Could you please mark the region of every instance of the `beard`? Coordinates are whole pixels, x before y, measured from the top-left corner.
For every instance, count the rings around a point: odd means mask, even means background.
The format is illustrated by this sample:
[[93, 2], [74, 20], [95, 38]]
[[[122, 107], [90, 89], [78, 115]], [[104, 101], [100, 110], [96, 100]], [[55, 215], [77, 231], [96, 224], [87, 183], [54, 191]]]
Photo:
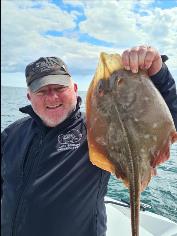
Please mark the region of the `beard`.
[[70, 108], [70, 109], [65, 111], [62, 115], [54, 117], [47, 116], [45, 113], [45, 115], [40, 113], [40, 112], [33, 107], [34, 112], [35, 112], [42, 121], [44, 124], [45, 125], [49, 127], [54, 127], [60, 124], [67, 119], [70, 115], [76, 108], [76, 104], [74, 101], [73, 103]]

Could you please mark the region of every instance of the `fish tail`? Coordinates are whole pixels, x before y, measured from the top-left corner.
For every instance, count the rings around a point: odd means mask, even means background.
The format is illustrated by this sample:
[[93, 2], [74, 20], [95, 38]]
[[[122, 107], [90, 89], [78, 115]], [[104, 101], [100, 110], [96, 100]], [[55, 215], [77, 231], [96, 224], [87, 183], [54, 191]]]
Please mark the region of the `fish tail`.
[[172, 134], [171, 141], [173, 143], [177, 142], [177, 132], [176, 131]]
[[132, 181], [130, 181], [129, 192], [130, 190], [130, 199], [131, 215], [132, 236], [139, 236], [139, 219], [140, 203], [140, 182], [138, 179], [135, 183], [132, 179]]

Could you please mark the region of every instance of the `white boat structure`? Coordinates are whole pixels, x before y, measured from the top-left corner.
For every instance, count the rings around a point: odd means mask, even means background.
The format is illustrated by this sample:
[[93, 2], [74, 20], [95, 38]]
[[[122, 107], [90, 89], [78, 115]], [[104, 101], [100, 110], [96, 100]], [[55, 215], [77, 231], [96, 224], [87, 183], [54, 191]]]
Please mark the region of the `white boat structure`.
[[[107, 231], [106, 236], [131, 236], [131, 224], [130, 209], [129, 204], [122, 201], [118, 201], [113, 199], [109, 197], [105, 197], [105, 203], [107, 215]], [[147, 210], [146, 209], [147, 205], [145, 204], [141, 206], [140, 215], [140, 236], [177, 236], [177, 224], [174, 222], [165, 217], [152, 213]]]

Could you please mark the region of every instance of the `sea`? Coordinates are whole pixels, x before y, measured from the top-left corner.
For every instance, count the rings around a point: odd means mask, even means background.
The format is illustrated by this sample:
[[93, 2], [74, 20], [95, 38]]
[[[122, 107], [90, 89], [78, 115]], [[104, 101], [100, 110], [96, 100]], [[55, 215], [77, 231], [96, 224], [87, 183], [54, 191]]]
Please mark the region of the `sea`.
[[[157, 175], [152, 178], [148, 186], [145, 190], [141, 195], [141, 204], [147, 204], [148, 207], [147, 210], [154, 213], [161, 215], [170, 219], [177, 222], [177, 144], [173, 144], [171, 147], [169, 160], [162, 164], [157, 168]], [[16, 120], [25, 116], [19, 112], [19, 108], [29, 104], [29, 102], [26, 97], [26, 88], [8, 87], [1, 86], [1, 131], [10, 124]], [[112, 198], [116, 200], [121, 200], [129, 202], [129, 193], [127, 189], [123, 184], [121, 180], [117, 180], [114, 176], [111, 176], [108, 186], [108, 190], [107, 195]], [[83, 102], [80, 110], [85, 111], [85, 107], [86, 91], [80, 91], [79, 94], [81, 97]]]

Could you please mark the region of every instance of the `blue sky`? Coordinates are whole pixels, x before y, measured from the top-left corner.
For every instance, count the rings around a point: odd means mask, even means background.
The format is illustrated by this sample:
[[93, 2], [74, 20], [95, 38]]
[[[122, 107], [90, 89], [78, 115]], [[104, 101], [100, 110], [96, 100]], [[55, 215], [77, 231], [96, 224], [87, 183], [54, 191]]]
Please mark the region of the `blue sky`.
[[2, 85], [9, 86], [26, 87], [24, 72], [26, 65], [42, 56], [56, 56], [60, 57], [66, 62], [74, 80], [78, 83], [79, 90], [87, 90], [95, 71], [99, 58], [100, 52], [121, 53], [126, 49], [138, 45], [147, 44], [153, 46], [159, 50], [161, 54], [166, 54], [169, 58], [167, 64], [176, 81], [177, 81], [177, 66], [176, 62], [177, 48], [177, 0], [103, 0], [76, 0], [30, 1], [2, 0], [2, 29], [1, 33], [2, 37], [1, 49], [2, 53], [1, 59]]

